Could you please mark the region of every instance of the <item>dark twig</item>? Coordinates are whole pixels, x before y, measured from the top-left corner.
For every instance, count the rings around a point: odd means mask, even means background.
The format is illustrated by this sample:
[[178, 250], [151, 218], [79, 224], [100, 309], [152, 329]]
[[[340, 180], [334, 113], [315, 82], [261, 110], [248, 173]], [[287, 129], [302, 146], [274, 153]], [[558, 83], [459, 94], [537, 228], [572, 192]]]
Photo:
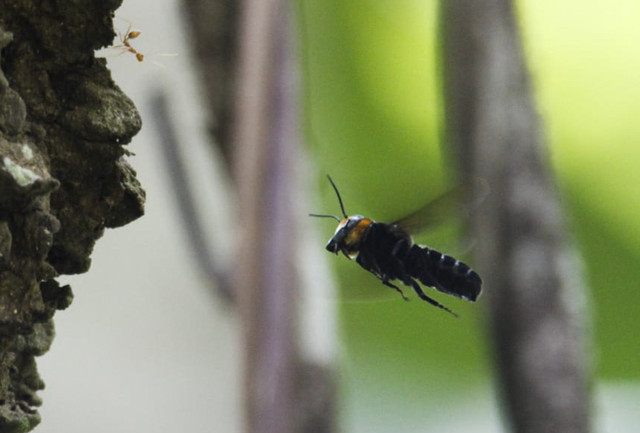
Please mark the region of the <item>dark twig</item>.
[[182, 4], [186, 24], [191, 41], [192, 50], [197, 63], [201, 86], [206, 96], [208, 115], [208, 129], [212, 139], [211, 143], [219, 149], [227, 165], [230, 165], [231, 151], [231, 143], [230, 134], [232, 129], [233, 117], [232, 90], [235, 84], [236, 42], [236, 38], [238, 34], [238, 11], [240, 2], [232, 1], [184, 0]]
[[205, 230], [199, 217], [187, 174], [188, 170], [183, 159], [173, 123], [173, 119], [170, 115], [166, 97], [162, 90], [157, 90], [151, 101], [151, 108], [158, 133], [158, 138], [167, 169], [167, 177], [171, 184], [180, 214], [183, 221], [182, 225], [186, 234], [193, 260], [213, 284], [221, 297], [227, 301], [231, 301], [234, 296], [228, 282], [225, 270], [220, 268], [219, 260], [215, 260], [214, 255], [206, 241]]

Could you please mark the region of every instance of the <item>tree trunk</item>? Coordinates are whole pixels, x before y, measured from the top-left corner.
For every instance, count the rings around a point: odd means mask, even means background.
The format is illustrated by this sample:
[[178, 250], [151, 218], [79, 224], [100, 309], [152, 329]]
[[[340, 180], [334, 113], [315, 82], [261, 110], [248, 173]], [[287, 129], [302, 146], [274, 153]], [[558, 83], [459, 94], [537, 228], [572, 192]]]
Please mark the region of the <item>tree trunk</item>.
[[29, 431], [41, 421], [35, 407], [41, 403], [35, 392], [44, 386], [38, 375], [34, 358], [48, 350], [54, 335], [52, 318], [56, 309], [65, 309], [72, 301], [70, 286], [60, 286], [55, 279], [58, 275], [87, 272], [93, 245], [107, 227], [121, 226], [143, 215], [144, 192], [135, 178], [135, 173], [125, 160], [126, 152], [122, 145], [128, 143], [141, 127], [141, 121], [134, 105], [112, 81], [104, 60], [95, 59], [94, 50], [111, 44], [114, 34], [111, 19], [121, 1], [85, 1], [67, 2], [24, 0], [10, 0], [0, 3], [0, 47], [1, 51], [0, 93], [0, 431], [9, 433]]

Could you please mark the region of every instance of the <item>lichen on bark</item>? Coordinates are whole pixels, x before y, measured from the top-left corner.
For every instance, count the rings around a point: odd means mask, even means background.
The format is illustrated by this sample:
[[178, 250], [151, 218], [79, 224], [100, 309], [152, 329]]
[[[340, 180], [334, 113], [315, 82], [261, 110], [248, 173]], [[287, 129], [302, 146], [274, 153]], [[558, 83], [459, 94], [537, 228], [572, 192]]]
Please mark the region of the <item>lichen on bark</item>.
[[61, 286], [56, 280], [58, 275], [86, 272], [90, 265], [90, 257], [95, 241], [103, 234], [105, 227], [118, 227], [140, 217], [144, 210], [144, 193], [125, 157], [128, 152], [123, 148], [141, 128], [141, 120], [133, 103], [113, 82], [104, 59], [95, 59], [94, 50], [111, 44], [114, 36], [112, 23], [113, 13], [122, 0], [5, 0], [0, 5], [0, 431], [9, 433], [30, 431], [41, 421], [36, 408], [42, 403], [36, 393], [45, 386], [37, 371], [35, 358], [48, 350], [54, 337], [53, 314], [71, 304], [72, 292], [68, 285]]

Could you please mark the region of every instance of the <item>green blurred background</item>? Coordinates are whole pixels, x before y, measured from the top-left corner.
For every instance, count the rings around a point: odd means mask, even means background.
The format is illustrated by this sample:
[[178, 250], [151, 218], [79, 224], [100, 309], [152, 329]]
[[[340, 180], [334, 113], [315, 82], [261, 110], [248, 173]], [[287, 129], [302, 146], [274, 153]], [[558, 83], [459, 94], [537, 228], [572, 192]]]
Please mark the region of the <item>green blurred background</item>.
[[[640, 120], [640, 2], [634, 0], [553, 2], [549, 0], [517, 2], [523, 42], [535, 88], [538, 108], [544, 119], [550, 155], [566, 210], [567, 226], [580, 248], [589, 287], [592, 318], [594, 371], [598, 380], [637, 381], [640, 377], [640, 193]], [[444, 191], [452, 181], [442, 146], [442, 102], [437, 51], [437, 2], [421, 0], [309, 1], [299, 2], [301, 15], [300, 29], [305, 82], [306, 122], [324, 201], [318, 212], [339, 213], [338, 202], [323, 173], [330, 173], [339, 186], [348, 212], [367, 215], [380, 221], [390, 221]], [[448, 405], [470, 399], [493, 399], [490, 345], [485, 330], [483, 297], [474, 306], [443, 295], [437, 298], [462, 316], [459, 321], [415, 299], [409, 303], [393, 296], [387, 302], [342, 302], [341, 310], [346, 406], [363, 404], [371, 411], [394, 411], [402, 415], [440, 403]], [[386, 290], [374, 277], [343, 257], [333, 258], [344, 291], [362, 289], [374, 292]], [[328, 220], [320, 223], [328, 238], [336, 227]], [[348, 397], [361, 391], [366, 401]]]

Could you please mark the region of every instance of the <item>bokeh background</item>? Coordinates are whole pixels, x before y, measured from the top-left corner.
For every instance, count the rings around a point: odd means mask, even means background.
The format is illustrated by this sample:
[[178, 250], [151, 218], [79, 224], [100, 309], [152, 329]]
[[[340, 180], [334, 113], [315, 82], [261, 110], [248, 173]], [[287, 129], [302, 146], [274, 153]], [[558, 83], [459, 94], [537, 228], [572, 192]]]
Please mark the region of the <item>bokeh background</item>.
[[[211, 285], [195, 265], [160, 148], [150, 104], [151, 94], [161, 86], [169, 95], [191, 183], [199, 199], [201, 218], [208, 222], [206, 236], [220, 261], [228, 260], [233, 244], [233, 205], [219, 158], [207, 142], [201, 96], [179, 1], [125, 1], [114, 24], [123, 32], [129, 21], [144, 33], [133, 44], [148, 57], [142, 64], [127, 53], [106, 53], [115, 80], [135, 101], [143, 118], [143, 130], [129, 146], [135, 154], [130, 159], [147, 191], [146, 217], [105, 235], [97, 244], [89, 274], [66, 278], [76, 293], [72, 307], [56, 316], [57, 336], [50, 352], [38, 360], [44, 381], [41, 432], [241, 431], [241, 360], [238, 319], [211, 290]], [[552, 165], [565, 206], [567, 226], [580, 249], [590, 297], [595, 425], [602, 432], [633, 431], [640, 421], [640, 193], [640, 121], [640, 26], [640, 4], [633, 0], [552, 1], [518, 1], [518, 13], [540, 113], [544, 119]], [[323, 174], [330, 173], [340, 188], [348, 210], [384, 221], [399, 217], [447, 189], [454, 181], [441, 141], [442, 108], [437, 50], [437, 2], [420, 0], [342, 2], [325, 0], [300, 3], [298, 8], [304, 112], [312, 170], [308, 174], [318, 198], [309, 200], [321, 209], [297, 209], [301, 219], [309, 212], [338, 213], [337, 201]], [[326, 301], [336, 308], [339, 320], [340, 420], [344, 432], [504, 431], [493, 385], [492, 362], [484, 322], [483, 297], [474, 306], [454, 299], [437, 298], [462, 316], [459, 321], [416, 300], [408, 303], [382, 293], [386, 289], [354, 263], [327, 255], [340, 286], [340, 295]], [[309, 230], [318, 230], [320, 251], [335, 228], [330, 221], [313, 220]]]

